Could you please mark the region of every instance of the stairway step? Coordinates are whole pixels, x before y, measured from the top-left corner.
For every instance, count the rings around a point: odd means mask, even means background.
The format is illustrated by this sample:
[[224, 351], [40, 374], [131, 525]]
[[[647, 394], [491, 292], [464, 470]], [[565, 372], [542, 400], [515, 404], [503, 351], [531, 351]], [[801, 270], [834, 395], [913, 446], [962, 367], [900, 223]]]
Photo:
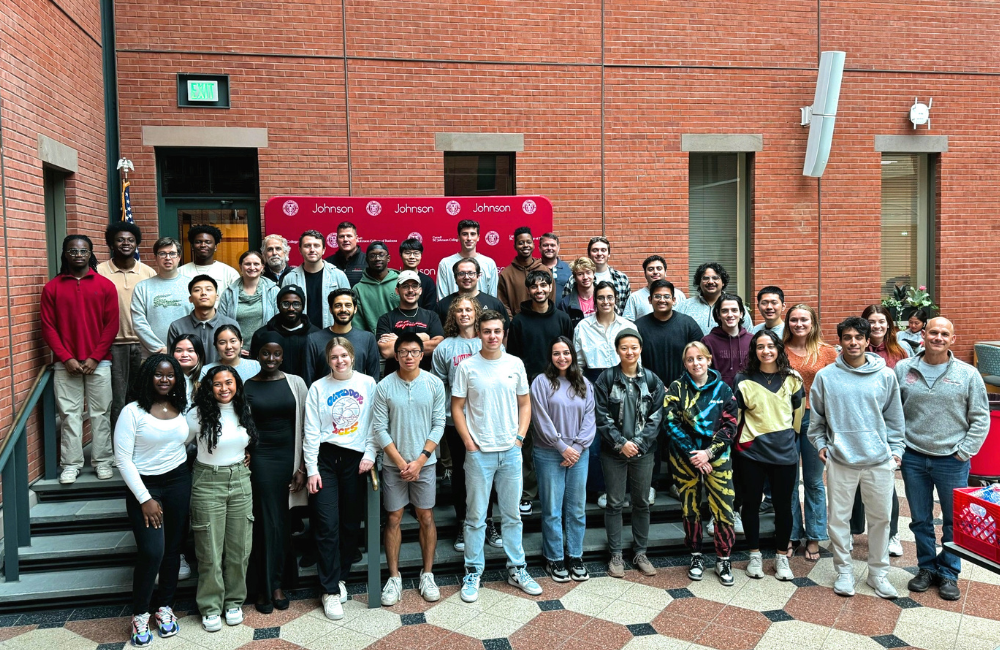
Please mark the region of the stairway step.
[[58, 479], [40, 479], [34, 482], [30, 487], [38, 496], [39, 502], [52, 501], [111, 499], [122, 499], [127, 488], [117, 469], [113, 469], [113, 478], [105, 480], [98, 480], [95, 469], [89, 466], [81, 469], [81, 473], [73, 484], [65, 485], [61, 484]]
[[45, 570], [100, 566], [119, 566], [132, 563], [137, 550], [132, 531], [107, 531], [63, 534], [59, 535], [34, 535], [30, 546], [21, 548], [19, 552], [22, 572], [36, 572]]
[[30, 509], [30, 519], [32, 534], [41, 533], [50, 534], [71, 531], [102, 530], [126, 530], [129, 526], [123, 497], [116, 499], [107, 499], [41, 502]]

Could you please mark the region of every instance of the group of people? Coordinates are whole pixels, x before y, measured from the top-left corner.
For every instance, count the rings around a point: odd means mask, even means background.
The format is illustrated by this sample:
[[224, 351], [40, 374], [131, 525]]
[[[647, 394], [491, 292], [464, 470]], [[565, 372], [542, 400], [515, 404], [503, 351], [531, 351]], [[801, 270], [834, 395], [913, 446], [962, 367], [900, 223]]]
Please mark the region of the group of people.
[[[477, 601], [487, 545], [505, 550], [508, 583], [534, 596], [543, 592], [526, 568], [521, 519], [540, 504], [545, 571], [555, 583], [589, 579], [582, 552], [588, 500], [603, 507], [611, 577], [624, 577], [623, 510], [631, 508], [631, 565], [648, 576], [657, 572], [647, 556], [650, 512], [658, 488], [673, 487], [681, 501], [691, 580], [702, 580], [709, 566], [703, 552], [704, 532], [714, 537], [714, 571], [722, 585], [734, 585], [731, 551], [739, 534], [749, 549], [748, 577], [765, 577], [760, 541], [760, 512], [774, 509], [775, 578], [792, 580], [789, 558], [799, 549], [816, 562], [821, 541], [831, 540], [838, 595], [853, 596], [852, 535], [868, 531], [868, 584], [884, 599], [898, 595], [888, 580], [889, 554], [900, 554], [895, 469], [901, 467], [921, 569], [907, 587], [958, 599], [958, 557], [936, 549], [933, 493], [940, 493], [944, 542], [952, 538], [951, 490], [968, 482], [969, 462], [984, 440], [990, 423], [985, 388], [979, 372], [950, 353], [956, 334], [950, 320], [922, 315], [899, 337], [890, 311], [876, 304], [837, 325], [839, 348], [823, 343], [816, 311], [806, 303], [787, 307], [780, 287], [763, 287], [755, 298], [762, 321], [755, 326], [741, 296], [726, 292], [730, 275], [715, 261], [697, 267], [689, 298], [666, 279], [666, 259], [655, 254], [642, 262], [645, 286], [631, 293], [628, 275], [610, 266], [611, 244], [604, 236], [591, 238], [584, 258], [560, 260], [557, 234], [534, 236], [528, 227], [514, 231], [515, 258], [503, 268], [477, 250], [479, 223], [458, 222], [459, 252], [441, 261], [434, 279], [420, 270], [423, 247], [415, 238], [400, 243], [401, 271], [393, 270], [387, 244], [372, 240], [362, 252], [353, 223], [337, 226], [338, 251], [327, 257], [324, 234], [307, 230], [298, 241], [302, 266], [288, 266], [289, 243], [281, 236], [266, 236], [261, 251], [244, 252], [237, 271], [213, 258], [223, 233], [211, 225], [189, 229], [192, 261], [181, 266], [181, 243], [165, 236], [154, 243], [155, 269], [135, 259], [142, 233], [131, 223], [115, 223], [106, 230], [111, 259], [98, 265], [89, 237], [66, 236], [60, 273], [42, 290], [42, 334], [55, 355], [55, 390], [62, 431], [60, 482], [73, 483], [83, 465], [83, 402], [91, 421], [91, 460], [99, 479], [109, 479], [116, 464], [128, 488], [126, 503], [139, 551], [134, 573], [132, 644], [140, 647], [178, 632], [172, 607], [178, 576], [190, 571], [182, 553], [189, 526], [198, 563], [197, 604], [207, 631], [241, 623], [248, 593], [261, 613], [286, 608], [296, 566], [290, 540], [296, 506], [307, 506], [324, 613], [342, 619], [347, 577], [358, 554], [365, 477], [380, 464], [388, 573], [381, 604], [392, 607], [403, 596], [399, 557], [403, 512], [413, 506], [422, 552], [419, 592], [429, 602], [441, 598], [433, 575], [437, 461], [450, 462], [452, 501], [460, 526], [453, 544], [466, 558], [461, 600]], [[157, 609], [149, 615], [158, 578]]]

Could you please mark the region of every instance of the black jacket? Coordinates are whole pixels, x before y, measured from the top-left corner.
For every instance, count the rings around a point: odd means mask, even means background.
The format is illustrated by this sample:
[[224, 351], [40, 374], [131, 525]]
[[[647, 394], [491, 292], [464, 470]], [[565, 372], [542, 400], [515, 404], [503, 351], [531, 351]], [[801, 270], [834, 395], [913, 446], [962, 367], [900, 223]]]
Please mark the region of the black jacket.
[[655, 450], [657, 438], [661, 425], [665, 391], [663, 384], [655, 374], [640, 366], [644, 379], [640, 384], [640, 392], [635, 420], [635, 431], [627, 432], [621, 430], [623, 425], [622, 408], [625, 391], [625, 377], [619, 364], [604, 371], [595, 384], [595, 404], [597, 432], [602, 438], [601, 453], [617, 454], [626, 441], [631, 441], [639, 447], [640, 454], [646, 454]]
[[506, 346], [507, 352], [521, 359], [525, 366], [529, 382], [544, 371], [549, 362], [552, 342], [557, 336], [564, 336], [572, 341], [573, 337], [573, 327], [569, 317], [565, 312], [557, 310], [549, 300], [549, 310], [543, 314], [536, 313], [531, 307], [531, 301], [523, 301], [521, 305], [521, 310], [512, 320]]

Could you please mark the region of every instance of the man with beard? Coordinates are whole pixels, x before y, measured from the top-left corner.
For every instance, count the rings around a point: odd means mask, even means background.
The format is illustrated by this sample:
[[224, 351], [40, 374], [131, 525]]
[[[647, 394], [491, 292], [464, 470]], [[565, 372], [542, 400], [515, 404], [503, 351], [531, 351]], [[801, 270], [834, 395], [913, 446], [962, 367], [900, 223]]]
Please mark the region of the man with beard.
[[459, 296], [476, 299], [484, 310], [494, 310], [499, 312], [504, 320], [505, 333], [509, 328], [510, 318], [504, 305], [495, 297], [481, 290], [479, 281], [481, 273], [481, 268], [476, 257], [458, 260], [452, 267], [452, 271], [458, 290], [442, 298], [437, 304], [436, 310], [439, 320], [443, 322], [446, 318], [452, 302]]
[[278, 313], [253, 335], [251, 346], [251, 358], [256, 359], [263, 342], [265, 332], [274, 332], [282, 338], [283, 360], [280, 370], [306, 379], [308, 362], [307, 350], [308, 336], [320, 330], [304, 316], [305, 293], [299, 286], [287, 285], [280, 290], [277, 296]]
[[358, 310], [357, 297], [352, 289], [341, 288], [332, 292], [328, 298], [330, 312], [334, 321], [332, 326], [318, 330], [309, 335], [308, 340], [306, 382], [309, 384], [330, 372], [324, 348], [333, 337], [344, 337], [352, 344], [355, 354], [354, 366], [356, 371], [369, 375], [377, 381], [380, 379], [380, 353], [374, 334], [361, 328], [354, 328], [352, 322]]
[[336, 252], [326, 258], [326, 262], [330, 263], [343, 272], [349, 281], [352, 288], [360, 281], [366, 267], [366, 257], [362, 252], [358, 243], [357, 228], [353, 223], [345, 221], [340, 223], [337, 227], [337, 240], [338, 248]]
[[285, 238], [279, 235], [273, 234], [266, 237], [263, 241], [261, 250], [265, 263], [264, 276], [281, 286], [283, 279], [292, 269], [288, 264], [288, 255], [290, 251], [290, 246]]
[[135, 253], [141, 240], [141, 231], [135, 224], [123, 221], [111, 224], [105, 231], [105, 240], [112, 252], [112, 259], [98, 264], [96, 271], [115, 285], [118, 294], [119, 314], [119, 330], [111, 349], [112, 359], [111, 365], [112, 399], [110, 415], [112, 431], [115, 427], [120, 412], [127, 402], [126, 397], [132, 378], [137, 375], [142, 358], [139, 340], [133, 327], [131, 315], [131, 302], [136, 285], [141, 281], [155, 276], [157, 271], [135, 259]]
[[352, 284], [358, 298], [359, 324], [370, 332], [374, 333], [379, 317], [399, 305], [399, 298], [395, 291], [398, 272], [388, 268], [390, 257], [387, 247], [380, 241], [373, 241], [366, 251], [367, 266], [359, 282]]
[[[678, 304], [675, 311], [679, 314], [684, 314], [693, 318], [702, 330], [702, 336], [708, 335], [716, 325], [712, 312], [714, 305], [729, 284], [730, 276], [723, 266], [717, 262], [707, 262], [699, 266], [694, 273], [693, 286], [698, 290], [691, 297]], [[753, 330], [753, 324], [749, 313], [746, 313], [741, 325], [748, 330]]]
[[404, 332], [416, 333], [424, 345], [424, 355], [421, 361], [421, 369], [430, 370], [433, 350], [444, 339], [444, 332], [438, 315], [419, 306], [421, 287], [418, 275], [412, 271], [404, 271], [398, 275], [396, 290], [399, 296], [399, 305], [379, 318], [376, 330], [377, 343], [381, 356], [385, 359], [384, 374], [387, 376], [398, 369], [399, 365], [395, 358], [395, 341], [398, 335]]

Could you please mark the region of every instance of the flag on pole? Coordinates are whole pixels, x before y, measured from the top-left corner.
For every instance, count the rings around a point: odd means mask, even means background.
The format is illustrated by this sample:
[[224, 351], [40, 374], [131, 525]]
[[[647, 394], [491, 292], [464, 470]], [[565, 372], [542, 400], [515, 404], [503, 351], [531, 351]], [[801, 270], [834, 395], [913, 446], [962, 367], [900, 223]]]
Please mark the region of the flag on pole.
[[[126, 166], [126, 173], [122, 187], [121, 198], [121, 220], [134, 225], [133, 215], [130, 200], [130, 182], [127, 175], [128, 168]], [[138, 247], [134, 253], [136, 261], [140, 259]], [[119, 163], [119, 169], [123, 165]]]

